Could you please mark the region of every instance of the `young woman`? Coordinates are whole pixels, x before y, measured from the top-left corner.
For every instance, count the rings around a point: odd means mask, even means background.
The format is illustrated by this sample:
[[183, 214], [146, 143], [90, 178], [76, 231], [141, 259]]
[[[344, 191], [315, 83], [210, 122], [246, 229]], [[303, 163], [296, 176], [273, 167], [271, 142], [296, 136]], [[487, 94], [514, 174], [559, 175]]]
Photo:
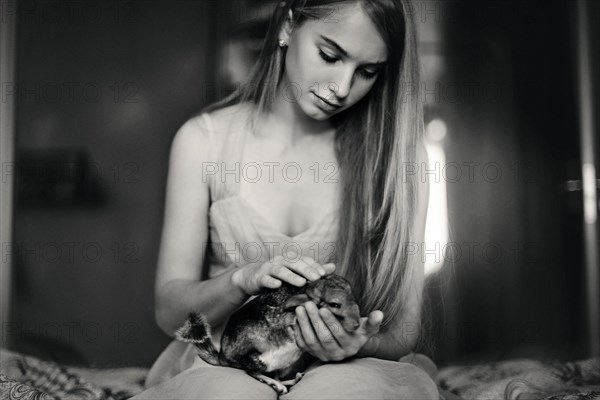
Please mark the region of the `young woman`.
[[[414, 170], [427, 160], [421, 140], [423, 121], [421, 98], [409, 89], [419, 82], [415, 29], [409, 4], [404, 0], [285, 0], [275, 8], [262, 52], [246, 85], [185, 123], [176, 134], [171, 150], [164, 226], [156, 282], [156, 316], [159, 326], [171, 337], [192, 310], [204, 313], [212, 327], [213, 340], [218, 344], [226, 321], [233, 312], [263, 288], [277, 288], [284, 282], [299, 286], [334, 272], [350, 280], [364, 316], [357, 332], [346, 332], [333, 316], [309, 302], [297, 308], [296, 338], [298, 345], [319, 359], [283, 399], [374, 398], [438, 399], [437, 388], [425, 370], [398, 360], [413, 350], [419, 336], [424, 270], [417, 250], [423, 241], [428, 195], [427, 183], [420, 181]], [[146, 391], [134, 398], [277, 399], [276, 391], [236, 369], [210, 366], [195, 356], [194, 346], [174, 341], [160, 356], [147, 378]]]

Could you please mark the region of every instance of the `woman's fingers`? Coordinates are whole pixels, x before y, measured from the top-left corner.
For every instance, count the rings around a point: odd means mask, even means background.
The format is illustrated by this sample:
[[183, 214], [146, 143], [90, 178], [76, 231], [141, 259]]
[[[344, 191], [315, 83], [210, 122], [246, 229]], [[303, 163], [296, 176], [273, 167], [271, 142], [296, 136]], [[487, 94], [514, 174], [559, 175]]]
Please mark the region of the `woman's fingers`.
[[304, 263], [305, 266], [304, 269], [307, 273], [311, 273], [309, 272], [314, 271], [319, 275], [317, 279], [326, 274], [326, 271], [321, 264], [320, 264], [315, 260], [311, 257], [307, 256], [302, 256], [299, 262], [297, 262], [301, 265], [300, 263]]
[[293, 336], [296, 340], [297, 345], [302, 349], [302, 350], [307, 351], [308, 349], [301, 332], [298, 324], [294, 324], [292, 331]]
[[271, 288], [277, 288], [281, 285], [281, 281], [272, 277], [268, 275], [262, 275], [260, 279], [260, 285], [264, 287]]
[[300, 328], [301, 334], [305, 345], [315, 351], [319, 349], [320, 345], [319, 341], [308, 316], [305, 307], [299, 305], [296, 309], [297, 322]]
[[295, 272], [299, 274], [307, 279], [311, 281], [315, 281], [319, 279], [325, 275], [326, 271], [323, 267], [312, 258], [307, 256], [303, 256], [298, 260], [293, 260], [293, 261], [284, 259], [282, 263]]
[[314, 258], [306, 256], [302, 256], [299, 260], [294, 260], [289, 262], [289, 266], [293, 269], [309, 279], [315, 281], [325, 275], [325, 270]]
[[[336, 350], [340, 347], [334, 335], [332, 330], [336, 330], [336, 323], [331, 320], [332, 324], [326, 323], [322, 318], [316, 305], [312, 302], [307, 302], [304, 306], [311, 322], [311, 324], [314, 329], [317, 338], [322, 347], [330, 351]], [[339, 323], [337, 323], [338, 327]]]
[[318, 312], [322, 320], [333, 336], [330, 340], [332, 342], [338, 342], [341, 347], [345, 347], [351, 344], [352, 338], [340, 323], [338, 319], [327, 309], [321, 307]]
[[271, 269], [270, 267], [269, 274], [273, 277], [289, 283], [296, 286], [303, 286], [306, 282], [305, 278], [293, 272], [285, 266], [278, 264], [272, 264]]
[[324, 264], [323, 267], [325, 269], [326, 275], [333, 274], [335, 271], [336, 267], [334, 263], [326, 263], [328, 264]]
[[375, 310], [369, 314], [366, 324], [366, 333], [369, 337], [374, 335], [378, 333], [380, 329], [381, 324], [383, 320], [383, 312], [379, 311], [380, 310]]
[[[275, 256], [271, 262], [271, 263], [277, 274], [283, 272], [277, 268], [280, 267], [286, 268], [306, 280], [315, 281], [319, 279], [328, 273], [326, 268], [323, 267], [312, 258], [307, 256], [303, 256], [296, 260], [287, 259], [282, 256]], [[301, 284], [297, 284], [297, 286], [302, 286], [305, 282]], [[291, 279], [291, 274], [287, 276]]]
[[370, 337], [378, 332], [383, 319], [383, 313], [379, 311], [371, 312], [368, 317], [361, 318], [361, 326], [357, 331], [347, 332], [333, 313], [325, 308], [318, 309], [314, 302], [308, 301], [304, 305], [296, 308], [297, 323], [294, 329], [298, 346], [323, 361], [339, 361], [356, 353]]
[[279, 255], [275, 257], [270, 261], [262, 264], [260, 275], [268, 276], [272, 279], [261, 277], [260, 281], [261, 286], [269, 288], [275, 288], [279, 287], [282, 281], [299, 287], [304, 286], [307, 281], [317, 281], [322, 277], [330, 274], [335, 271], [335, 265], [332, 263], [322, 265], [316, 262], [313, 258], [306, 256], [302, 256], [297, 260], [291, 261]]

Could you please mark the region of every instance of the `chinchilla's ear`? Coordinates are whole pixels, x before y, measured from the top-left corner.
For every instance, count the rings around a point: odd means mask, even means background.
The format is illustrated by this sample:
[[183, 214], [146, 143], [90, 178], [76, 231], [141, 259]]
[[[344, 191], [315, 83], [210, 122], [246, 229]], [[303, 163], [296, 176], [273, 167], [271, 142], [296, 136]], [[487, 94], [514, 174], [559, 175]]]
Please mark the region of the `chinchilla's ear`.
[[305, 294], [299, 294], [291, 297], [286, 301], [284, 305], [284, 309], [288, 310], [286, 309], [294, 308], [303, 304], [308, 301], [309, 301], [309, 297]]
[[315, 286], [312, 286], [306, 290], [306, 294], [310, 297], [310, 300], [317, 304], [321, 303], [322, 296], [322, 292], [319, 287]]

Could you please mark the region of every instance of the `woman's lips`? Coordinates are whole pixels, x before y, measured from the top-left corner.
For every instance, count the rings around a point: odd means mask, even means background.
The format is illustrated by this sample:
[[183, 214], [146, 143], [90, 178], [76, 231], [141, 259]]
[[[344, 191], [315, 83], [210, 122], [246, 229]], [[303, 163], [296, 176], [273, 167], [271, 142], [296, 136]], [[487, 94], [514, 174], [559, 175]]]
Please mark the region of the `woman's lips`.
[[317, 95], [313, 91], [313, 95], [316, 97], [317, 101], [321, 106], [323, 109], [323, 107], [327, 109], [334, 110], [340, 107], [341, 107], [341, 105], [333, 104], [328, 101]]

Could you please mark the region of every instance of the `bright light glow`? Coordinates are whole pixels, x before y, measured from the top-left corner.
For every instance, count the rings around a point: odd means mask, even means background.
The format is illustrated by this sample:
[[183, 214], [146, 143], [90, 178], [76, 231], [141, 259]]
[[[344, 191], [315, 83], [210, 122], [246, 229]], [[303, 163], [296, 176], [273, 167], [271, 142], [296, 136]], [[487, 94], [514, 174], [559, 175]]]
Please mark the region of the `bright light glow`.
[[586, 224], [595, 224], [597, 220], [596, 194], [597, 190], [595, 165], [591, 163], [585, 163], [582, 170], [583, 184], [584, 210], [584, 219]]
[[426, 131], [426, 135], [427, 139], [433, 142], [437, 142], [441, 141], [445, 138], [447, 131], [447, 127], [444, 121], [440, 119], [434, 119], [427, 124]]
[[[428, 208], [425, 231], [425, 248], [421, 253], [425, 260], [425, 276], [436, 272], [443, 266], [445, 258], [445, 250], [448, 240], [448, 220], [447, 197], [447, 190], [446, 183], [442, 177], [438, 179], [432, 178], [432, 175], [428, 175], [429, 187], [429, 197]], [[425, 144], [428, 155], [428, 168], [430, 171], [434, 170], [434, 165], [445, 165], [445, 153], [443, 148], [439, 142], [432, 142], [429, 140], [425, 140]], [[444, 126], [444, 136], [445, 134], [445, 123]]]

